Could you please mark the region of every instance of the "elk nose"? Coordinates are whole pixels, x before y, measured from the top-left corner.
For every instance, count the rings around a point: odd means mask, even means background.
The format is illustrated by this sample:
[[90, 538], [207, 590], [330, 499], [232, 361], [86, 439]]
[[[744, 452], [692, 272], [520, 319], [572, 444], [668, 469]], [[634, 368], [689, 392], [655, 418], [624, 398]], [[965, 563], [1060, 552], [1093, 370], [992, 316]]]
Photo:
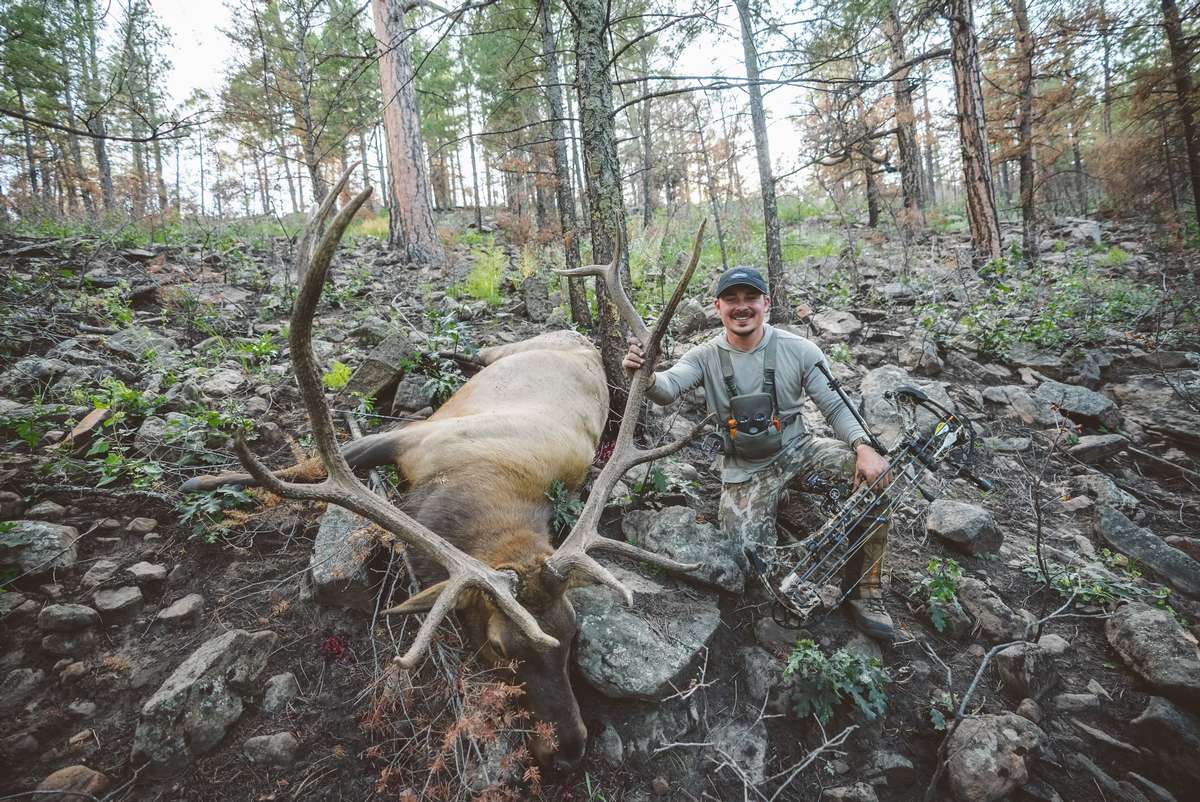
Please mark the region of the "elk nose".
[[587, 732], [586, 727], [580, 725], [579, 730], [575, 737], [567, 737], [563, 739], [553, 757], [553, 766], [557, 771], [569, 773], [578, 768], [582, 762], [585, 753], [587, 740]]

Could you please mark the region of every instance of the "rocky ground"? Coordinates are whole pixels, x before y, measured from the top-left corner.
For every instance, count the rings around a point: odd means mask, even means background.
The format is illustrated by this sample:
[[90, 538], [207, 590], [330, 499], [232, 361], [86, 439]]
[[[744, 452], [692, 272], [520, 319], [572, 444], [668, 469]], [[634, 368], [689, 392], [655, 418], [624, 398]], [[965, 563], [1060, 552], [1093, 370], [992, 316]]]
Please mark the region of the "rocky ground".
[[[396, 672], [388, 661], [411, 631], [377, 616], [380, 589], [403, 595], [401, 558], [378, 548], [373, 532], [343, 511], [231, 492], [184, 498], [176, 489], [184, 478], [233, 464], [229, 436], [245, 416], [255, 421], [254, 449], [275, 466], [305, 454], [307, 429], [289, 373], [284, 323], [291, 285], [286, 242], [124, 249], [95, 241], [4, 242], [0, 366], [0, 631], [1, 795], [56, 788], [116, 799], [532, 798], [567, 799], [920, 799], [936, 776], [935, 800], [1188, 800], [1200, 746], [1200, 493], [1200, 344], [1188, 257], [1159, 250], [1147, 228], [1072, 219], [1047, 232], [1038, 274], [993, 265], [980, 276], [959, 268], [962, 238], [946, 234], [907, 246], [847, 228], [842, 254], [794, 263], [788, 281], [805, 304], [794, 330], [819, 342], [877, 433], [889, 443], [901, 424], [884, 393], [911, 383], [977, 423], [980, 439], [973, 465], [996, 486], [985, 494], [962, 479], [930, 479], [934, 502], [909, 498], [894, 525], [887, 600], [901, 633], [884, 649], [858, 635], [835, 610], [796, 633], [774, 623], [740, 552], [714, 526], [719, 483], [706, 442], [630, 477], [606, 514], [607, 532], [704, 567], [690, 581], [615, 565], [636, 596], [630, 609], [599, 587], [572, 590], [581, 623], [573, 680], [591, 736], [585, 767], [571, 777], [531, 775], [510, 693], [463, 654], [450, 627], [420, 672]], [[453, 385], [460, 367], [431, 353], [517, 340], [563, 324], [564, 314], [541, 272], [523, 279], [514, 257], [499, 305], [443, 291], [464, 281], [477, 257], [462, 247], [445, 273], [394, 266], [370, 238], [346, 244], [318, 315], [316, 352], [330, 369], [331, 399], [369, 430], [427, 414]], [[802, 673], [783, 670], [798, 639], [809, 638], [826, 658], [842, 651], [844, 688], [866, 692], [865, 671], [886, 669], [886, 708], [837, 703], [823, 725], [809, 714], [817, 695]], [[715, 333], [700, 284], [673, 324], [672, 355]], [[790, 492], [780, 513], [781, 538], [793, 541], [822, 523], [810, 497]], [[700, 419], [702, 397], [648, 413], [648, 433], [666, 438]], [[811, 408], [810, 427], [828, 431]]]

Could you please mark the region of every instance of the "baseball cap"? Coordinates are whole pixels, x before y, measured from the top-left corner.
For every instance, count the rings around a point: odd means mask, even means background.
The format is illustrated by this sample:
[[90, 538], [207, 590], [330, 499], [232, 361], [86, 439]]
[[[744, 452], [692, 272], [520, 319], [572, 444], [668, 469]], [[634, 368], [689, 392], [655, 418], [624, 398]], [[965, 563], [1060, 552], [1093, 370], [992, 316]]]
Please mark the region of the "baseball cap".
[[739, 285], [746, 285], [758, 290], [765, 295], [769, 295], [768, 285], [759, 271], [748, 267], [732, 267], [721, 275], [717, 284], [715, 295], [719, 296], [729, 288]]

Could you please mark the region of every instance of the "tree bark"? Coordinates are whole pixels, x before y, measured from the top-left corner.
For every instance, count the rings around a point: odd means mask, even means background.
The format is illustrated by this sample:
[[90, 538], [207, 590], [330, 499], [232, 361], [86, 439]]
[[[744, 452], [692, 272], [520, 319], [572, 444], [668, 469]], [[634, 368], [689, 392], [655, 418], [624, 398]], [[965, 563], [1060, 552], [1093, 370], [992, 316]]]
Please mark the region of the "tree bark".
[[[564, 247], [565, 268], [574, 269], [581, 265], [578, 224], [575, 213], [575, 205], [564, 115], [564, 101], [557, 55], [557, 43], [551, 17], [550, 0], [541, 0], [539, 12], [542, 38], [542, 49], [553, 150], [557, 206]], [[572, 322], [590, 331], [593, 323], [582, 278], [575, 277], [567, 279], [569, 303]]]
[[[925, 223], [923, 210], [925, 205], [920, 165], [920, 154], [916, 143], [915, 116], [908, 67], [904, 67], [895, 74], [892, 82], [895, 107], [897, 145], [904, 211], [903, 218], [903, 228], [910, 231], [922, 229]], [[889, 17], [886, 31], [891, 47], [892, 60], [894, 69], [906, 64], [905, 32], [900, 18], [897, 0], [889, 2]]]
[[[576, 46], [576, 78], [580, 101], [582, 148], [585, 162], [592, 243], [592, 261], [599, 264], [610, 261], [620, 241], [628, 242], [625, 230], [625, 215], [612, 100], [612, 85], [609, 73], [610, 55], [608, 44], [608, 3], [604, 0], [569, 0], [575, 20]], [[596, 293], [599, 310], [598, 333], [602, 358], [610, 391], [610, 410], [618, 414], [624, 407], [628, 389], [626, 374], [621, 362], [627, 348], [618, 311], [601, 281], [596, 281]], [[630, 289], [628, 250], [626, 246], [621, 252], [619, 273], [628, 293]]]
[[1185, 39], [1177, 6], [1175, 0], [1161, 0], [1165, 30], [1171, 56], [1176, 93], [1178, 98], [1177, 111], [1183, 132], [1195, 213], [1198, 224], [1200, 224], [1200, 142], [1197, 138], [1192, 105], [1193, 101], [1193, 84], [1190, 61], [1191, 53]]
[[1019, 165], [1019, 180], [1022, 214], [1022, 252], [1026, 263], [1036, 262], [1039, 254], [1038, 239], [1038, 224], [1035, 203], [1035, 161], [1033, 131], [1033, 113], [1034, 89], [1033, 72], [1034, 44], [1030, 29], [1025, 0], [1012, 0], [1018, 62], [1018, 83], [1019, 105], [1018, 140], [1020, 154]]
[[475, 222], [477, 231], [482, 231], [482, 200], [480, 194], [475, 141], [473, 129], [473, 115], [469, 82], [465, 88], [466, 112], [468, 127], [468, 140], [471, 164], [473, 188], [473, 202], [475, 214]]
[[410, 262], [440, 265], [445, 262], [445, 254], [437, 236], [429, 203], [429, 192], [416, 98], [411, 51], [407, 37], [410, 33], [404, 21], [402, 0], [372, 0], [375, 33], [380, 54], [380, 71], [390, 179], [389, 232], [389, 248]]
[[772, 302], [770, 317], [771, 323], [785, 323], [791, 319], [791, 311], [784, 278], [778, 213], [775, 188], [761, 88], [759, 84], [760, 75], [748, 0], [734, 0], [739, 14], [746, 72], [749, 85], [750, 108], [755, 142], [762, 198], [768, 280]]
[[973, 250], [973, 263], [978, 267], [1001, 256], [1002, 244], [991, 173], [981, 81], [977, 38], [975, 33], [971, 0], [949, 0], [947, 8], [951, 41], [951, 56], [963, 172], [963, 188]]
[[729, 269], [723, 226], [718, 202], [714, 172], [712, 168], [704, 128], [696, 106], [693, 102], [692, 108], [694, 121], [699, 141], [705, 171], [707, 192], [718, 238], [723, 271]]
[[929, 105], [927, 66], [922, 69], [923, 86], [922, 101], [923, 99], [924, 143], [924, 149], [926, 189], [925, 194], [928, 205], [935, 205], [937, 201], [936, 192], [936, 177], [934, 151], [934, 143], [935, 139]]

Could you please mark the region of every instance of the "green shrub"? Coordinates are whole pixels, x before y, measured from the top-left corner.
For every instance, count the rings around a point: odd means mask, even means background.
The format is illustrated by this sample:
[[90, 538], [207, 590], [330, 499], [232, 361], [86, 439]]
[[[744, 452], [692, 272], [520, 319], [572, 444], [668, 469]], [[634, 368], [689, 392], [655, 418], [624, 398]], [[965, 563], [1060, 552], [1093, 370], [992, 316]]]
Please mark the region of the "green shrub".
[[947, 611], [952, 609], [961, 610], [957, 596], [958, 584], [962, 577], [962, 570], [955, 560], [933, 558], [928, 561], [925, 576], [921, 578], [914, 592], [925, 596], [931, 620], [938, 632], [944, 632], [947, 620]]
[[322, 382], [326, 388], [333, 391], [337, 391], [343, 389], [348, 383], [352, 375], [352, 371], [349, 366], [335, 359], [329, 371], [322, 375]]
[[463, 284], [450, 289], [449, 294], [456, 297], [466, 296], [487, 302], [490, 306], [501, 304], [500, 288], [504, 270], [508, 261], [507, 256], [499, 246], [492, 246], [476, 249], [474, 253], [475, 261]]
[[802, 719], [813, 713], [824, 726], [831, 720], [836, 706], [848, 698], [871, 721], [883, 714], [886, 708], [885, 686], [891, 680], [889, 675], [878, 659], [869, 658], [841, 649], [828, 656], [810, 639], [799, 640], [788, 659], [785, 674], [796, 676], [799, 693], [794, 713]]

